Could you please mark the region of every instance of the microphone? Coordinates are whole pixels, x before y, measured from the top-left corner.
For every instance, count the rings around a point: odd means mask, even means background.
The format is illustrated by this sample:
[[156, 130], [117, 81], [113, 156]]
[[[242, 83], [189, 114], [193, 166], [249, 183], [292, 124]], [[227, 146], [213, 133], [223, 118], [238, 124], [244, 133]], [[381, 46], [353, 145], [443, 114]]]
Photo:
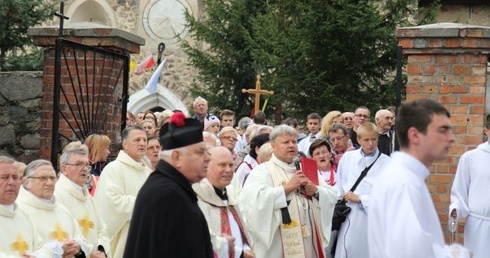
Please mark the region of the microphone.
[[297, 156], [293, 158], [293, 161], [296, 168], [296, 170], [301, 170], [300, 161], [300, 157], [306, 157], [306, 156], [303, 152], [299, 151]]
[[294, 157], [293, 161], [296, 168], [296, 170], [301, 170], [300, 161], [300, 160], [299, 156], [295, 156], [297, 157]]

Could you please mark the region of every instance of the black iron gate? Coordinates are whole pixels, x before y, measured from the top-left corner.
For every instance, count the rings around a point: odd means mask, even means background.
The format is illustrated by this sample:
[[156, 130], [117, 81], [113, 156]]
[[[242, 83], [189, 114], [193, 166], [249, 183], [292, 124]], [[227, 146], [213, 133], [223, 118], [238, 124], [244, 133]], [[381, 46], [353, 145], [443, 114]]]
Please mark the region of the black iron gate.
[[61, 151], [59, 142], [63, 139], [69, 142], [79, 140], [83, 142], [86, 137], [93, 133], [106, 134], [114, 141], [116, 135], [125, 127], [128, 95], [129, 65], [130, 58], [129, 53], [120, 53], [76, 43], [62, 38], [63, 22], [60, 23], [60, 35], [56, 40], [53, 108], [53, 115], [51, 159], [53, 166], [57, 166], [58, 155]]

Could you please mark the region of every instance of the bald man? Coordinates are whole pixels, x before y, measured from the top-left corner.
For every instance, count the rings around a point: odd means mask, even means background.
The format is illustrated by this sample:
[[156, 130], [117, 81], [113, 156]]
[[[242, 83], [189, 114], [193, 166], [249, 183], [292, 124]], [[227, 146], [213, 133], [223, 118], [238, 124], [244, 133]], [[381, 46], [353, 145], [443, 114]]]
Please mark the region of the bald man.
[[376, 112], [375, 119], [378, 130], [379, 137], [378, 144], [378, 149], [384, 154], [389, 156], [395, 150], [394, 141], [394, 133], [391, 129], [394, 119], [393, 113], [386, 109], [382, 109]]
[[237, 197], [230, 184], [234, 174], [233, 165], [233, 158], [231, 152], [226, 147], [220, 146], [216, 146], [209, 150], [211, 157], [208, 167], [207, 176], [199, 183], [193, 185], [194, 190], [198, 196], [198, 204], [207, 220], [214, 252], [221, 258], [236, 257], [253, 258], [256, 256], [251, 249], [244, 230], [242, 221], [236, 208], [237, 203], [236, 201]]

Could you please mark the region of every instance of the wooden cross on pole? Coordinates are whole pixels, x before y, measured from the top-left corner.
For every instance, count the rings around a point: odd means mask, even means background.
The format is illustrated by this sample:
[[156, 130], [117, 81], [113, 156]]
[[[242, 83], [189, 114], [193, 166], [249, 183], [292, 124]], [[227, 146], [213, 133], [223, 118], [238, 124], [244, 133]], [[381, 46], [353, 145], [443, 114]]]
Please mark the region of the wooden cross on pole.
[[274, 91], [261, 90], [260, 83], [261, 76], [259, 75], [257, 75], [256, 85], [255, 89], [242, 89], [242, 93], [246, 93], [253, 94], [255, 95], [254, 104], [255, 104], [254, 108], [254, 112], [257, 112], [260, 108], [260, 96], [263, 95], [273, 95], [274, 93]]

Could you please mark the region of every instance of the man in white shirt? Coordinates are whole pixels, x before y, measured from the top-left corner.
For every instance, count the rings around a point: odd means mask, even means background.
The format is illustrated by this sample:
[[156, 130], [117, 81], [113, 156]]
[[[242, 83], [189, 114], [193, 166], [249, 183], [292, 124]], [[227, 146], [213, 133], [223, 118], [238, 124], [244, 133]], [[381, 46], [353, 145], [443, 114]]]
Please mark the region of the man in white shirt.
[[416, 257], [431, 258], [465, 258], [470, 257], [469, 251], [460, 245], [446, 246], [438, 215], [425, 182], [430, 173], [428, 168], [434, 161], [445, 159], [448, 155], [450, 145], [454, 142], [449, 112], [438, 102], [428, 99], [421, 99], [402, 103], [397, 118], [397, 133], [402, 151], [393, 153], [391, 162], [380, 173], [371, 193], [368, 221], [368, 240], [370, 257], [377, 258], [412, 258]]
[[487, 193], [488, 185], [490, 178], [489, 168], [490, 164], [490, 115], [488, 115], [484, 130], [484, 134], [489, 138], [488, 141], [481, 144], [475, 149], [467, 152], [461, 156], [454, 180], [451, 192], [451, 204], [449, 209], [450, 215], [449, 220], [450, 231], [454, 232], [457, 228], [457, 221], [461, 218], [466, 218], [464, 230], [464, 246], [473, 252], [473, 258], [485, 258], [490, 257], [490, 246], [487, 241], [490, 237], [490, 197]]
[[321, 136], [320, 130], [321, 120], [322, 119], [319, 114], [315, 113], [312, 113], [307, 116], [307, 120], [306, 125], [309, 132], [308, 136], [302, 139], [298, 144], [298, 150], [306, 155], [308, 154], [311, 143], [318, 138], [322, 137]]

